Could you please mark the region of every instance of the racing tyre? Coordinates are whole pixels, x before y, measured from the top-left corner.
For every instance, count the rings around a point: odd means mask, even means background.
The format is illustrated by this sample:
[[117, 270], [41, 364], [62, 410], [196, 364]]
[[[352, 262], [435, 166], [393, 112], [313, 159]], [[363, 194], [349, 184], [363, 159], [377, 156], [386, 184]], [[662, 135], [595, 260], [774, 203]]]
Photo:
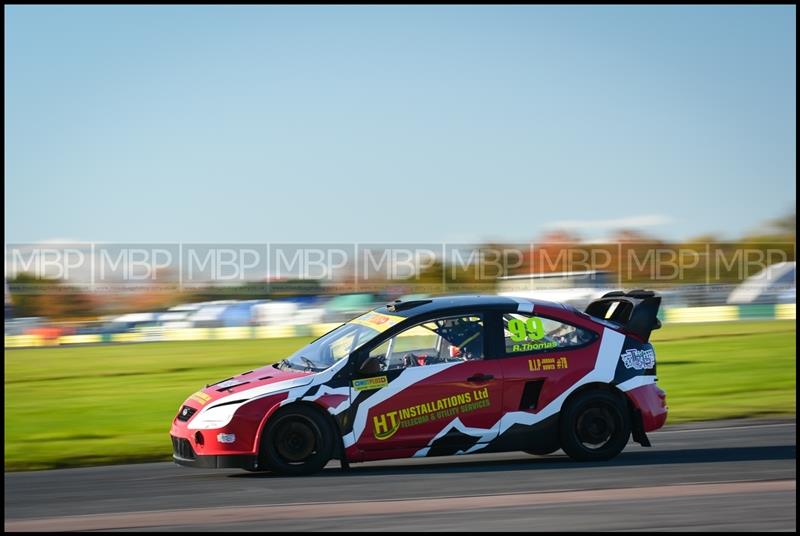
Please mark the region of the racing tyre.
[[305, 406], [294, 406], [281, 410], [269, 420], [263, 435], [259, 457], [259, 466], [268, 468], [277, 473], [288, 475], [307, 475], [320, 471], [330, 461], [334, 447], [334, 433], [327, 419], [317, 411]]
[[613, 393], [605, 391], [587, 391], [574, 398], [562, 412], [560, 420], [560, 436], [562, 449], [573, 459], [581, 461], [595, 461], [611, 459], [620, 453], [628, 442], [631, 431], [630, 417], [626, 403]]

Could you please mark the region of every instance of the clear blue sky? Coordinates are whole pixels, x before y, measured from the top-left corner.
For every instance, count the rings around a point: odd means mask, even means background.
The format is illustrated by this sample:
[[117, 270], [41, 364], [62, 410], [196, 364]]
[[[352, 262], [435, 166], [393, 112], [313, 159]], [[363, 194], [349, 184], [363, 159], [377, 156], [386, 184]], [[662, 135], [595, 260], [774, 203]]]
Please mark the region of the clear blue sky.
[[792, 209], [796, 195], [796, 7], [314, 7], [5, 7], [5, 240], [10, 243], [58, 239], [123, 242], [361, 242], [530, 240], [563, 221], [585, 236], [605, 236], [614, 225], [644, 223], [644, 230], [672, 240], [710, 232], [732, 238]]

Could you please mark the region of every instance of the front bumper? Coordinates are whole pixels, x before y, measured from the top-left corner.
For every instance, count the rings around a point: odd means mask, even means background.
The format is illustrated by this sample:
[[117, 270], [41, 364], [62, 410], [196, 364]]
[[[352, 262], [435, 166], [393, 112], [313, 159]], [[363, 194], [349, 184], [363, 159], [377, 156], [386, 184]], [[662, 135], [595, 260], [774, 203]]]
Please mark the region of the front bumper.
[[188, 439], [176, 437], [171, 435], [173, 450], [173, 460], [176, 464], [189, 467], [214, 469], [219, 468], [239, 468], [253, 471], [258, 469], [258, 460], [256, 455], [250, 454], [210, 455], [197, 455]]

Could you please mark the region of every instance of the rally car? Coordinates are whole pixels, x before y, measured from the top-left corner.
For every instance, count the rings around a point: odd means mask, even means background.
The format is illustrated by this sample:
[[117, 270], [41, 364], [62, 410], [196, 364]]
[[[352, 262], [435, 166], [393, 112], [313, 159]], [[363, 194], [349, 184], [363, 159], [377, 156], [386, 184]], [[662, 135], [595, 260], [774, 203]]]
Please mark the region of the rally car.
[[191, 395], [180, 408], [171, 425], [174, 462], [185, 466], [266, 470], [292, 475], [316, 473], [334, 458], [343, 464], [383, 459], [522, 450], [540, 456], [561, 449], [575, 460], [608, 460], [621, 452], [631, 438], [645, 447], [650, 445], [645, 433], [662, 427], [667, 417], [665, 394], [656, 384], [656, 359], [649, 337], [660, 325], [657, 315], [661, 299], [651, 291], [611, 292], [590, 304], [584, 312], [567, 305], [528, 299], [494, 296], [464, 296], [393, 302], [342, 324], [282, 361], [214, 383]]

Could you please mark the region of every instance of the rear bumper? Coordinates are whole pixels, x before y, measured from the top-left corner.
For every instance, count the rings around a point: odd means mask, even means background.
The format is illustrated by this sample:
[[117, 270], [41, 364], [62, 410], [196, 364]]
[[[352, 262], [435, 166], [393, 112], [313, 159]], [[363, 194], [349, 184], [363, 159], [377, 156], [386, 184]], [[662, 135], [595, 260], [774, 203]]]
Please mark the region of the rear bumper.
[[636, 388], [625, 392], [641, 415], [643, 431], [648, 432], [656, 430], [662, 427], [665, 423], [667, 418], [668, 408], [666, 404], [666, 393], [653, 383]]

